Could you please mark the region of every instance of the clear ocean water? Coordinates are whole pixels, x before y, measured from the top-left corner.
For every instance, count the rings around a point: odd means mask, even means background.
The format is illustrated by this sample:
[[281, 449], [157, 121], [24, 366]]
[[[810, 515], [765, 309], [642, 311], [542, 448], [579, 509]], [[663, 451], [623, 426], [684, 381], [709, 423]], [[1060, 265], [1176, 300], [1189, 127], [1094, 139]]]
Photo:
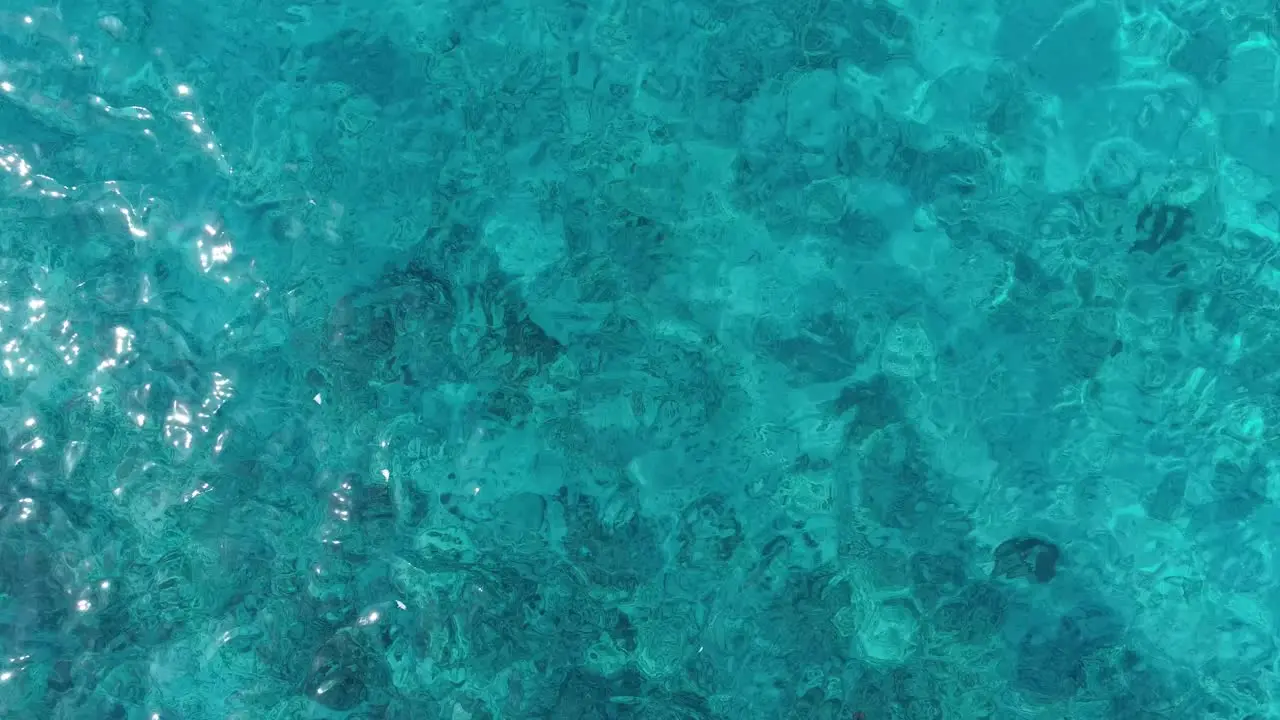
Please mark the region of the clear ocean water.
[[134, 0], [0, 3], [0, 717], [17, 720], [1165, 720], [1277, 719], [1280, 438], [1280, 23], [1273, 0], [677, 0], [223, 3]]

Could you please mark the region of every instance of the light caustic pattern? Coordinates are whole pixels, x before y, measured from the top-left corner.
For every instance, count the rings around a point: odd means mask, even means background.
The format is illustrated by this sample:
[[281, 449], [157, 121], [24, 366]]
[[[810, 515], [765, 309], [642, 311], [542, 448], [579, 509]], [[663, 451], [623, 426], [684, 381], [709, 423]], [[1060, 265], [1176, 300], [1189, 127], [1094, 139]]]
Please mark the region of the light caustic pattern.
[[[218, 483], [207, 472], [232, 440], [230, 426], [218, 414], [238, 394], [234, 371], [220, 367], [213, 347], [234, 351], [253, 307], [267, 302], [270, 287], [252, 274], [253, 261], [210, 198], [236, 173], [194, 83], [174, 72], [163, 51], [124, 42], [130, 28], [110, 15], [89, 23], [65, 18], [60, 10], [47, 8], [0, 15], [0, 226], [0, 460], [3, 482], [0, 511], [11, 532], [35, 532], [60, 553], [47, 563], [32, 545], [21, 571], [33, 583], [56, 582], [76, 622], [92, 628], [117, 591], [109, 576], [121, 572], [122, 544], [95, 545], [69, 526], [118, 522], [147, 538], [172, 532], [163, 515], [216, 491]], [[16, 707], [5, 694], [44, 661], [42, 646], [20, 628], [7, 638], [0, 668], [0, 715]], [[166, 458], [164, 469], [146, 458]], [[22, 552], [6, 544], [3, 553]]]
[[[15, 225], [6, 234], [6, 271], [0, 278], [0, 372], [33, 405], [49, 393], [67, 394], [68, 381], [90, 402], [135, 405], [126, 415], [139, 429], [156, 428], [177, 450], [192, 451], [195, 436], [213, 431], [209, 419], [233, 393], [233, 382], [216, 372], [204, 379], [205, 396], [178, 398], [158, 417], [146, 402], [152, 385], [128, 386], [140, 374], [126, 369], [151, 362], [147, 348], [158, 344], [180, 354], [192, 352], [170, 315], [161, 281], [145, 266], [130, 269], [110, 261], [131, 255], [140, 258], [176, 252], [210, 281], [226, 285], [243, 281], [229, 265], [236, 254], [233, 237], [212, 212], [142, 182], [115, 180], [107, 174], [116, 161], [110, 157], [110, 145], [53, 148], [26, 138], [20, 124], [0, 129], [0, 169], [7, 208], [17, 207], [21, 218], [55, 224], [68, 219], [97, 231], [90, 237], [39, 237], [41, 224]], [[0, 101], [27, 117], [34, 127], [49, 127], [81, 137], [104, 134], [134, 149], [141, 140], [161, 162], [202, 163], [210, 172], [234, 173], [200, 104], [197, 89], [169, 72], [163, 51], [133, 52], [115, 42], [128, 31], [114, 15], [99, 18], [96, 38], [71, 32], [57, 11], [47, 9], [0, 16], [0, 31], [39, 60], [7, 57], [0, 61]], [[40, 421], [30, 415], [13, 419], [18, 425], [3, 428], [11, 435], [30, 434], [32, 439], [17, 446], [26, 451], [48, 450], [38, 436]], [[84, 83], [75, 77], [84, 70], [98, 75], [100, 83]], [[103, 327], [99, 316], [104, 309], [122, 321]], [[105, 79], [127, 77], [120, 85]]]

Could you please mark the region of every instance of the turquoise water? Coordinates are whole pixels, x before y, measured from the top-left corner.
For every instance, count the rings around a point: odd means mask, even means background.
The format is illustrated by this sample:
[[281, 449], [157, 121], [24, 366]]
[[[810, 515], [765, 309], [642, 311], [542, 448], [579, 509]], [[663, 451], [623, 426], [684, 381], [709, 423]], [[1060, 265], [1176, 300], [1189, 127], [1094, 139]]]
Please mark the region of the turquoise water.
[[1277, 719], [1277, 571], [1280, 257], [1280, 28], [1270, 0], [657, 2], [639, 0], [238, 4], [124, 0], [2, 6], [0, 34], [0, 716], [22, 720], [487, 720], [505, 719], [1062, 720]]

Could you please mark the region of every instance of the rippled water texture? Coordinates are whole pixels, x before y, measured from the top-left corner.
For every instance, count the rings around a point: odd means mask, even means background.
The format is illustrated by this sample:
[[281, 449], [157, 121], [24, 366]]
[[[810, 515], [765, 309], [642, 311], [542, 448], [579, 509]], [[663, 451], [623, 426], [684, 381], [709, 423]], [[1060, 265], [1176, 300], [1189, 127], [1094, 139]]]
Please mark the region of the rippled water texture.
[[0, 5], [0, 716], [17, 720], [574, 719], [993, 720], [1258, 720], [1274, 716], [1275, 644], [1276, 347], [1280, 58], [1271, 3], [848, 0], [841, 2], [569, 0], [267, 4], [65, 0], [56, 6]]

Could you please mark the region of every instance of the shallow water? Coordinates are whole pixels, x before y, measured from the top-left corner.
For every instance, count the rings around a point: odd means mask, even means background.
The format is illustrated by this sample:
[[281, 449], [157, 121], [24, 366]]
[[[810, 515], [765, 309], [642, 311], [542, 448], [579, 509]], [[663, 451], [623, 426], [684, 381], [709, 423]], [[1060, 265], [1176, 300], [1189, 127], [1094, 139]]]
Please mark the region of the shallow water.
[[157, 1], [3, 7], [0, 31], [0, 716], [23, 719], [578, 718], [996, 719], [1000, 718], [1270, 718], [1276, 663], [1273, 457], [1277, 210], [1275, 15], [1262, 4], [966, 3], [415, 3], [210, 6]]

